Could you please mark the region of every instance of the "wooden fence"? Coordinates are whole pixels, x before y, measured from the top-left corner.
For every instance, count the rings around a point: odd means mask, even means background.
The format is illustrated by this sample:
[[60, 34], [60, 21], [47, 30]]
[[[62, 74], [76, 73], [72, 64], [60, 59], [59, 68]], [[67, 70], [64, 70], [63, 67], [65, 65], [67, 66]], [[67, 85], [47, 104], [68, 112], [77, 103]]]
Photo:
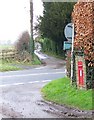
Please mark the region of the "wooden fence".
[[17, 50], [13, 50], [9, 49], [11, 50], [4, 50], [0, 51], [0, 60], [9, 59], [13, 59], [17, 56], [18, 52]]

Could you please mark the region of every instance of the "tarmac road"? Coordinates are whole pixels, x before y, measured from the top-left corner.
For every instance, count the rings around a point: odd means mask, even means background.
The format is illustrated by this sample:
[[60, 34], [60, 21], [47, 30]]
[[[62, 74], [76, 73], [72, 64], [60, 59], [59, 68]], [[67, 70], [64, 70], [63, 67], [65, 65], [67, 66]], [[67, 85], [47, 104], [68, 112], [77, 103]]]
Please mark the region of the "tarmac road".
[[[54, 58], [50, 58], [47, 56], [45, 56], [45, 60], [47, 60], [47, 64], [46, 66], [42, 66], [35, 68], [24, 70], [16, 71], [4, 72], [0, 72], [0, 102], [0, 115], [1, 113], [3, 117], [12, 118], [57, 118], [60, 116], [58, 115], [50, 113], [54, 110], [47, 104], [43, 102], [43, 99], [41, 95], [41, 88], [46, 84], [51, 81], [55, 79], [64, 77], [65, 75], [65, 65], [61, 66], [61, 62], [65, 62], [61, 60], [54, 60]], [[40, 57], [42, 56], [42, 61], [43, 59], [43, 54], [41, 54]], [[59, 65], [60, 62], [60, 66], [57, 66]], [[49, 111], [50, 109], [50, 112], [47, 112]], [[56, 64], [58, 63], [58, 65]], [[53, 63], [50, 63], [51, 62]]]
[[17, 84], [18, 85], [35, 82], [38, 82], [47, 81], [45, 80], [49, 81], [59, 78], [61, 78], [65, 76], [65, 61], [58, 59], [53, 58], [41, 53], [37, 53], [35, 50], [36, 55], [40, 58], [39, 59], [46, 62], [46, 66], [43, 66], [43, 65], [39, 67], [35, 68], [32, 67], [31, 69], [31, 67], [26, 70], [15, 71], [5, 72], [0, 72], [0, 86], [4, 86], [15, 85]]
[[14, 71], [9, 72], [5, 72], [1, 74], [0, 79], [0, 86], [5, 86], [14, 85], [18, 84], [16, 85], [30, 83], [35, 82], [50, 81], [55, 79], [64, 77], [65, 75], [65, 68], [60, 69], [56, 69], [48, 68], [47, 66], [43, 66], [41, 67], [32, 69], [19, 71], [16, 71], [12, 72]]
[[42, 57], [43, 62], [46, 62], [46, 66], [42, 66], [35, 68], [29, 68], [26, 70], [17, 71], [5, 72], [1, 73], [0, 71], [0, 117], [3, 118], [71, 118], [80, 118], [89, 117], [89, 119], [92, 115], [91, 111], [83, 111], [75, 109], [69, 108], [65, 106], [56, 105], [50, 102], [44, 101], [41, 92], [41, 88], [46, 84], [51, 81], [55, 79], [64, 77], [65, 75], [66, 70], [65, 69], [65, 61], [51, 57], [45, 55], [40, 53], [40, 60]]

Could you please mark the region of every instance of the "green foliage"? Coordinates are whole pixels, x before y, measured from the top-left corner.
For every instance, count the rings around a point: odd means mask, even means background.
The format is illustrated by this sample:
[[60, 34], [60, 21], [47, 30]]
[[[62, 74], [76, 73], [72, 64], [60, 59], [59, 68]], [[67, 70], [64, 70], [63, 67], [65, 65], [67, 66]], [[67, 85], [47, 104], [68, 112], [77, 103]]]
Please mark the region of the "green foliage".
[[45, 99], [59, 104], [64, 104], [68, 106], [75, 107], [85, 110], [91, 110], [93, 106], [92, 105], [92, 90], [82, 90], [76, 89], [76, 87], [75, 86], [71, 86], [70, 83], [70, 79], [65, 77], [66, 78], [60, 78], [62, 79], [55, 80], [49, 83], [45, 86], [44, 87], [42, 90], [43, 94]]
[[[44, 5], [44, 8], [43, 17], [40, 17], [40, 21], [39, 26], [38, 26], [41, 32], [42, 37], [44, 38], [48, 38], [49, 40], [50, 41], [54, 42], [53, 43], [53, 44], [55, 51], [57, 54], [61, 54], [63, 49], [63, 43], [65, 39], [64, 34], [64, 29], [67, 23], [71, 22], [71, 15], [73, 8], [74, 3], [65, 3], [61, 2], [63, 3], [59, 2], [61, 3], [57, 2], [46, 2], [42, 5]], [[46, 41], [44, 42], [48, 42], [49, 46], [52, 44], [51, 42], [50, 43], [50, 45], [48, 41]]]
[[54, 41], [49, 40], [48, 38], [44, 38], [43, 40], [44, 40], [42, 43], [42, 48], [44, 52], [48, 52], [52, 51], [54, 53], [56, 49], [55, 50], [55, 45]]
[[90, 88], [94, 89], [94, 67], [92, 66], [87, 65], [89, 64], [89, 61], [86, 61], [86, 74], [87, 72], [86, 77], [86, 81], [87, 89], [92, 89]]

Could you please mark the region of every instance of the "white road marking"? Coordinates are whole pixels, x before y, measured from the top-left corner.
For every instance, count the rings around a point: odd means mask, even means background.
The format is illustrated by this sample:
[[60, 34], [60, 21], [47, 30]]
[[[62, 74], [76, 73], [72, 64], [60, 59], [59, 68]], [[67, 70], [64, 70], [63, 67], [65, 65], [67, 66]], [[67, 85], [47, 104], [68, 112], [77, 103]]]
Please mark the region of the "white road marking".
[[39, 68], [34, 68], [37, 69], [43, 69], [47, 67], [37, 67]]
[[29, 84], [39, 83], [44, 82], [42, 83], [47, 82], [53, 81], [51, 80], [44, 80], [42, 81], [35, 81], [23, 83], [16, 83], [10, 84], [0, 85], [0, 87], [3, 87], [14, 86], [20, 85]]
[[59, 72], [47, 73], [37, 73], [29, 74], [25, 74], [21, 75], [23, 74], [19, 75], [12, 75], [4, 76], [0, 76], [2, 78], [17, 77], [20, 77], [25, 76], [23, 77], [28, 76], [35, 76], [42, 75], [55, 74], [61, 74], [65, 73], [65, 71], [63, 72]]
[[[44, 66], [44, 67], [33, 68], [38, 70], [48, 68], [48, 66]], [[59, 68], [55, 69], [53, 70], [63, 70]]]
[[43, 80], [45, 81], [41, 81], [44, 82], [49, 82], [53, 80]]

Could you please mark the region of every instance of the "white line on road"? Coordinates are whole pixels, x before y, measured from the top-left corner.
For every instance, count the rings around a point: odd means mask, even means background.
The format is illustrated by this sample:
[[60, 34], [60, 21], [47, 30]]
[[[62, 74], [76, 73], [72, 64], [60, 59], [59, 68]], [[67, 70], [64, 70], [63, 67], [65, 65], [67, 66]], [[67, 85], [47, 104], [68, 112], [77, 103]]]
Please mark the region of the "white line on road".
[[3, 78], [16, 77], [20, 77], [25, 76], [23, 77], [28, 76], [35, 76], [42, 75], [55, 74], [61, 74], [65, 73], [65, 71], [63, 72], [59, 72], [47, 73], [39, 73], [27, 74], [23, 74], [23, 75], [21, 74], [17, 75], [13, 75], [1, 76], [0, 77]]
[[43, 69], [47, 67], [47, 66], [43, 67], [39, 67], [34, 69]]
[[10, 84], [0, 85], [0, 87], [4, 87], [13, 86], [21, 85], [28, 84], [40, 83], [43, 82], [41, 83], [53, 81], [51, 80], [44, 80], [42, 81], [36, 81], [24, 83], [16, 83]]

